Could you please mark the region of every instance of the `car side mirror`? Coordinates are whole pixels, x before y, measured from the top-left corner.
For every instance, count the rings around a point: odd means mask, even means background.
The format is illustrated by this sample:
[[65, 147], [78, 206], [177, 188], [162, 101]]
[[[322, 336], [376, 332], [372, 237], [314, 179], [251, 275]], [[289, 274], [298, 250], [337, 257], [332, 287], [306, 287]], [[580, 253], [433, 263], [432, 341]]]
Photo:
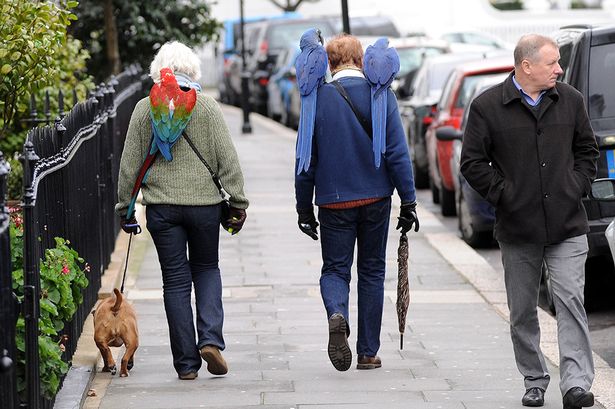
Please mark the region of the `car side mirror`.
[[615, 179], [609, 178], [604, 178], [602, 179], [597, 179], [593, 182], [591, 186], [591, 190], [589, 195], [592, 200], [603, 201], [615, 201]]
[[449, 126], [444, 126], [436, 129], [436, 138], [441, 141], [445, 141], [462, 140], [463, 133], [459, 130], [453, 127]]

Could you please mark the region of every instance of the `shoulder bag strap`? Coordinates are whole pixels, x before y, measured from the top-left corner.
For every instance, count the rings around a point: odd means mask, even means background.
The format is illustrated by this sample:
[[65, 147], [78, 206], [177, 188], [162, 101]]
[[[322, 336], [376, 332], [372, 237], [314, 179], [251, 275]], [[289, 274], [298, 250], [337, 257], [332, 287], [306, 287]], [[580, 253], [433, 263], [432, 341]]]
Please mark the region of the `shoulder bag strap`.
[[371, 124], [356, 108], [353, 103], [344, 87], [336, 80], [331, 82], [335, 87], [340, 94], [348, 104], [361, 125], [370, 139], [373, 139], [372, 133], [373, 135]]
[[209, 165], [200, 153], [194, 144], [185, 131], [183, 131], [183, 135], [186, 140], [199, 159], [205, 166], [211, 175], [214, 183], [218, 189], [221, 197], [224, 199], [227, 199], [227, 192], [223, 188], [220, 181], [218, 176]]

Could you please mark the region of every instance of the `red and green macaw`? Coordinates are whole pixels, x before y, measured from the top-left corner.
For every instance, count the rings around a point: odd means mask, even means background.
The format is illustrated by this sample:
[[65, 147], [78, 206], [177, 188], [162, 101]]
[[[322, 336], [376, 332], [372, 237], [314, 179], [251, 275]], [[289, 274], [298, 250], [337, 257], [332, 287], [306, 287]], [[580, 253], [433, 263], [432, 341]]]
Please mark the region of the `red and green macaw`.
[[140, 169], [131, 197], [127, 214], [127, 219], [132, 216], [140, 187], [147, 177], [147, 172], [159, 152], [168, 161], [172, 161], [171, 149], [183, 133], [191, 117], [197, 98], [196, 90], [191, 87], [187, 92], [181, 89], [173, 72], [170, 68], [161, 68], [160, 73], [160, 82], [153, 85], [149, 95], [150, 105], [150, 115], [152, 127], [152, 138], [151, 147]]
[[181, 90], [171, 68], [162, 68], [160, 72], [161, 76], [161, 82], [153, 86], [150, 92], [149, 98], [150, 102], [150, 117], [152, 122], [153, 136], [154, 142], [149, 154], [155, 153], [158, 149], [167, 161], [172, 161], [171, 147], [177, 142], [190, 119], [196, 102], [196, 91], [193, 87], [188, 92]]

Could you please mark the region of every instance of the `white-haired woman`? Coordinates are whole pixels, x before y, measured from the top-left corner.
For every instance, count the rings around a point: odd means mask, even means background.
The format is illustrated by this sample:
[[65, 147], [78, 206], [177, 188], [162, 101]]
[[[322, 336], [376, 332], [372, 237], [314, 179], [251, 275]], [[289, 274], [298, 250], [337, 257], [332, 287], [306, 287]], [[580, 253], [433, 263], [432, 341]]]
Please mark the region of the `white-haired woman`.
[[[177, 92], [192, 92], [191, 87], [197, 90], [196, 103], [184, 132], [195, 145], [193, 149], [183, 135], [171, 148], [172, 160], [166, 160], [160, 155], [155, 159], [141, 188], [146, 211], [147, 227], [155, 244], [162, 272], [164, 304], [168, 323], [174, 367], [180, 379], [186, 380], [195, 379], [202, 364], [201, 358], [207, 362], [207, 370], [216, 376], [227, 373], [227, 365], [221, 354], [225, 347], [222, 330], [223, 324], [222, 286], [218, 261], [219, 229], [221, 214], [221, 197], [210, 173], [197, 155], [197, 150], [219, 177], [223, 187], [230, 195], [230, 213], [234, 231], [239, 231], [245, 220], [248, 203], [243, 191], [243, 176], [235, 149], [221, 111], [214, 99], [201, 93], [197, 82], [201, 75], [199, 59], [190, 48], [179, 42], [170, 42], [162, 46], [151, 64], [150, 74], [156, 84], [161, 81], [160, 72], [162, 68], [171, 68], [180, 88]], [[142, 164], [150, 148], [153, 130], [149, 97], [137, 102], [130, 121], [120, 165], [117, 211], [121, 218], [121, 227], [128, 233], [135, 232], [136, 220], [127, 220], [127, 213], [131, 199], [131, 193]], [[192, 286], [194, 286], [196, 305], [196, 332], [194, 322], [191, 301]]]

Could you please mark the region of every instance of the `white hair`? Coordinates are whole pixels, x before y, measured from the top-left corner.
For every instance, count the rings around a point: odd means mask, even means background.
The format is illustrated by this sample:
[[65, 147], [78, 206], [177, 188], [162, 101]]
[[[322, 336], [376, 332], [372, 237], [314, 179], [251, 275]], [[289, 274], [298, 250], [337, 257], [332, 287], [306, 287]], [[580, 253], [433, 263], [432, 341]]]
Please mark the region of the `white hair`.
[[175, 41], [164, 44], [157, 53], [152, 62], [150, 68], [150, 76], [156, 84], [160, 81], [160, 70], [163, 68], [169, 68], [175, 72], [179, 72], [186, 75], [196, 82], [200, 79], [201, 75], [200, 61], [197, 55], [188, 47], [182, 43]]

